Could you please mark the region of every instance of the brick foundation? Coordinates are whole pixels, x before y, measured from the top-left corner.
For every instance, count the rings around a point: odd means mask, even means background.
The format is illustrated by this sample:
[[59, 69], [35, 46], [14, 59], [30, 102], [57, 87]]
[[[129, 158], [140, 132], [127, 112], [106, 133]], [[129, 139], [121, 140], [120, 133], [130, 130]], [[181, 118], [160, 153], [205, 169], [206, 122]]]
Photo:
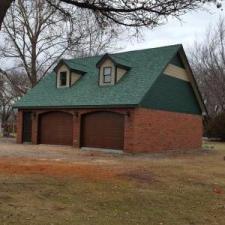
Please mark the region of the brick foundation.
[[[63, 109], [59, 111], [64, 111], [73, 115], [73, 146], [79, 148], [80, 146], [80, 128], [82, 115], [92, 112], [101, 111], [109, 111], [123, 114], [125, 116], [124, 137], [124, 151], [131, 152], [152, 152], [174, 150], [196, 149], [201, 147], [202, 129], [202, 116], [187, 114], [153, 110], [141, 108], [132, 109], [130, 108], [125, 108], [123, 109]], [[33, 113], [32, 118], [32, 144], [38, 144], [38, 121], [40, 114], [55, 110], [32, 110]], [[17, 117], [17, 143], [22, 143], [23, 110], [19, 110]]]

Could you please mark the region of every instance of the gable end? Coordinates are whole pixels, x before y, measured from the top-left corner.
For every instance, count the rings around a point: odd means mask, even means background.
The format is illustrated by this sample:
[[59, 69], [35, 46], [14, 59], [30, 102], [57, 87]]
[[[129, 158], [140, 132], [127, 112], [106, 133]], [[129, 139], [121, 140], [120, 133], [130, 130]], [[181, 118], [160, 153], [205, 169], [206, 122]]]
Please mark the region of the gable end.
[[[147, 93], [143, 99], [140, 105], [147, 108], [152, 108], [162, 110], [177, 112], [201, 115], [205, 110], [204, 103], [203, 103], [191, 70], [187, 61], [188, 60], [184, 58], [185, 54], [182, 49], [178, 54], [176, 54], [166, 67], [164, 71], [157, 79], [151, 88]], [[174, 66], [174, 62], [182, 62], [183, 61], [184, 68], [178, 66], [178, 63]]]

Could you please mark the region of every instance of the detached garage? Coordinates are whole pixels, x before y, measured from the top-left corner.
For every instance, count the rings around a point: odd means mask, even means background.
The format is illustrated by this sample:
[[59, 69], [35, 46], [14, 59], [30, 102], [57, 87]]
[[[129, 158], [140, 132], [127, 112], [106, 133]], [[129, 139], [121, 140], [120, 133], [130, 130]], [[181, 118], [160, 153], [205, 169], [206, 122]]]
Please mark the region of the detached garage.
[[182, 46], [178, 45], [165, 47], [98, 56], [60, 61], [52, 73], [43, 78], [38, 84], [16, 103], [14, 107], [18, 108], [17, 133], [17, 143], [30, 142], [37, 144], [70, 145], [79, 148], [83, 147], [122, 150], [129, 152], [142, 152], [165, 151], [173, 149], [180, 150], [200, 148], [202, 135], [202, 115], [206, 110]]

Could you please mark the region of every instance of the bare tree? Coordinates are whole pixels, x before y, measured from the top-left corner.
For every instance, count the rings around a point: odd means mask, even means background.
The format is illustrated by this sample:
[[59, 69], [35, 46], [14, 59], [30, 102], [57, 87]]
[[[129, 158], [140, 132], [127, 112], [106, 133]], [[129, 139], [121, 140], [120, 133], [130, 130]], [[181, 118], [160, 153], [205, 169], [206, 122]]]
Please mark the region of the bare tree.
[[12, 106], [13, 102], [16, 98], [16, 96], [13, 89], [12, 89], [10, 84], [7, 81], [6, 77], [1, 74], [0, 77], [0, 123], [3, 129], [3, 136], [7, 136], [7, 131], [6, 126], [9, 119], [12, 114]]
[[8, 131], [7, 126], [9, 122], [15, 120], [15, 115], [12, 107], [15, 101], [16, 101], [26, 93], [30, 88], [30, 84], [27, 78], [26, 74], [25, 74], [21, 71], [9, 71], [7, 72], [0, 69], [0, 124], [2, 125], [3, 129], [3, 135], [6, 136], [8, 135]]
[[[115, 0], [114, 1], [102, 0], [89, 1], [83, 0], [45, 0], [50, 4], [54, 6], [57, 2], [66, 3], [72, 5], [78, 8], [91, 10], [90, 11], [94, 14], [98, 20], [98, 22], [104, 26], [109, 23], [114, 23], [126, 26], [135, 27], [154, 27], [160, 24], [168, 18], [169, 16], [178, 17], [184, 14], [189, 10], [193, 10], [202, 7], [203, 3], [209, 2], [215, 4], [218, 8], [222, 7], [222, 0], [157, 0], [123, 0], [119, 1]], [[55, 7], [59, 9], [59, 10], [63, 11], [64, 9], [60, 5]]]
[[108, 26], [106, 29], [99, 29], [94, 16], [88, 12], [66, 8], [73, 16], [68, 19], [65, 15], [61, 13], [54, 8], [49, 6], [42, 1], [18, 0], [9, 10], [6, 18], [5, 19], [1, 33], [4, 40], [0, 45], [0, 59], [13, 59], [13, 63], [16, 70], [23, 69], [32, 87], [37, 83], [40, 78], [44, 76], [61, 57], [69, 54], [73, 54], [77, 56], [95, 54], [104, 50], [111, 46], [117, 37], [117, 32], [113, 32], [113, 27]]
[[82, 10], [78, 9], [74, 12], [75, 16], [75, 18], [71, 21], [73, 22], [74, 20], [74, 26], [77, 31], [78, 29], [80, 33], [83, 33], [83, 36], [81, 40], [80, 38], [80, 42], [71, 49], [70, 50], [69, 55], [73, 55], [75, 57], [81, 57], [98, 55], [109, 51], [115, 50], [121, 47], [117, 45], [117, 42], [122, 34], [124, 30], [114, 24], [108, 25], [107, 27], [103, 28], [98, 24], [94, 15], [87, 10]]
[[[61, 3], [72, 5], [77, 8], [86, 9], [90, 10], [98, 19], [100, 23], [104, 23], [108, 21], [128, 26], [149, 26], [153, 27], [157, 25], [164, 19], [170, 16], [179, 16], [185, 13], [189, 10], [199, 8], [206, 2], [211, 2], [215, 3], [218, 8], [220, 9], [222, 0], [156, 0], [151, 1], [137, 0], [123, 0], [119, 1], [115, 0], [110, 1], [106, 0], [97, 0], [93, 1], [81, 0], [44, 0], [46, 1], [53, 6], [60, 10], [64, 10], [57, 4], [61, 2]], [[3, 21], [5, 15], [8, 9], [14, 0], [0, 0], [0, 28]], [[43, 0], [37, 0], [43, 2]]]
[[[13, 71], [15, 70], [4, 71], [0, 69], [0, 72], [1, 80], [4, 80], [5, 84], [7, 84], [7, 87], [10, 88], [10, 92], [8, 92], [12, 97], [12, 98], [16, 99], [22, 97], [30, 88], [30, 83], [28, 79], [27, 80], [27, 75], [23, 73], [24, 72], [19, 70]], [[4, 85], [3, 87], [5, 87]]]
[[14, 59], [14, 63], [17, 68], [23, 68], [26, 73], [32, 87], [34, 86], [41, 77], [46, 74], [53, 64], [69, 49], [72, 44], [76, 44], [83, 34], [77, 34], [75, 35], [71, 33], [72, 31], [68, 24], [64, 22], [64, 18], [59, 16], [56, 11], [45, 6], [45, 4], [38, 1], [18, 0], [17, 3], [13, 4], [9, 10], [4, 22], [2, 30], [2, 37], [4, 40], [0, 47], [1, 57]]
[[225, 18], [220, 18], [218, 23], [216, 27], [210, 26], [205, 36], [206, 37], [202, 43], [197, 42], [191, 52], [191, 57], [190, 57], [193, 70], [201, 91], [210, 115], [210, 116], [214, 116], [218, 113], [225, 111]]
[[14, 1], [12, 0], [3, 0], [1, 1], [0, 2], [0, 29], [1, 31], [1, 26], [7, 11], [12, 3]]

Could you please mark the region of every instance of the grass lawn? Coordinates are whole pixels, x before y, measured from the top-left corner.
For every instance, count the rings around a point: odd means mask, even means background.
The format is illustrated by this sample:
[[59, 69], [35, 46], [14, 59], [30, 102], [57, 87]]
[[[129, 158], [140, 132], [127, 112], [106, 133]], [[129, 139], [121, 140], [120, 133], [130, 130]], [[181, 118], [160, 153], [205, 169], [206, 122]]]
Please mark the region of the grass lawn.
[[30, 163], [0, 162], [0, 224], [31, 225], [125, 225], [139, 224], [144, 225], [225, 225], [225, 144], [215, 143], [205, 143], [204, 147], [209, 151], [182, 155], [171, 155], [146, 159], [146, 156], [116, 157], [117, 164], [108, 165], [72, 164], [67, 169], [63, 163], [51, 164], [36, 162]]

